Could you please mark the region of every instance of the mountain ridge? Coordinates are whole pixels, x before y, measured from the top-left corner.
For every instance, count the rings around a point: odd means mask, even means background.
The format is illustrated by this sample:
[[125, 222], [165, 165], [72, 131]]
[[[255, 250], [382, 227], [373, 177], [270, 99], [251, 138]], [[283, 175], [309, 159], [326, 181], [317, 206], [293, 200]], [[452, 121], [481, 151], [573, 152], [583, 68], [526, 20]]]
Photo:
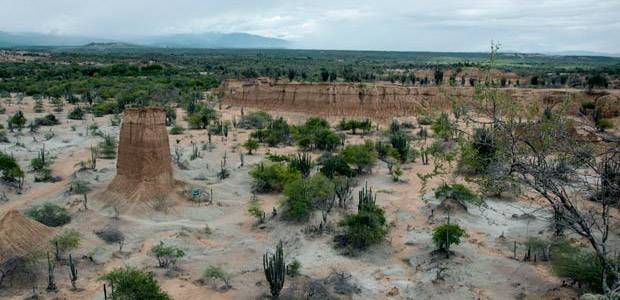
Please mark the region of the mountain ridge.
[[19, 33], [0, 31], [0, 47], [61, 46], [75, 47], [82, 46], [91, 46], [99, 44], [142, 46], [172, 48], [286, 48], [288, 44], [288, 40], [238, 32], [228, 33], [212, 32], [147, 36], [132, 38], [118, 38], [118, 39], [94, 37], [71, 35], [63, 35], [26, 32]]

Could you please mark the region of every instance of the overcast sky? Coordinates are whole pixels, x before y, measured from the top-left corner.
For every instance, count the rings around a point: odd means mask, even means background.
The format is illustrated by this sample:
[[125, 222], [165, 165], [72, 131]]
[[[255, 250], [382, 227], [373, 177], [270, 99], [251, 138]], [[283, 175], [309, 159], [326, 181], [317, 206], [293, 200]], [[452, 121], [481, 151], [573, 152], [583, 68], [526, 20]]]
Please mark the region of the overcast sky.
[[176, 33], [197, 33], [209, 31], [226, 32], [244, 32], [291, 40], [296, 48], [335, 49], [465, 51], [486, 51], [491, 40], [500, 41], [503, 49], [527, 52], [540, 52], [580, 50], [620, 53], [620, 0], [424, 0], [355, 0], [316, 0], [310, 1], [288, 0], [29, 0], [0, 0], [0, 31], [19, 32], [36, 32], [118, 38]]

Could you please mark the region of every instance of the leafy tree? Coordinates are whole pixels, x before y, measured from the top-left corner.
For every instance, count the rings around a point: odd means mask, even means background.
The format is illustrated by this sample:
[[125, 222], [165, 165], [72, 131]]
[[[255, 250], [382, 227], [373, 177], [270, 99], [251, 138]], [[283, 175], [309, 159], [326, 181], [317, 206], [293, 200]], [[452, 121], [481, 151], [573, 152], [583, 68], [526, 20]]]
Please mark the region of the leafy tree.
[[435, 190], [435, 197], [439, 199], [444, 198], [452, 199], [464, 206], [467, 203], [478, 205], [484, 204], [482, 198], [468, 188], [461, 184], [455, 184], [451, 185], [444, 183]]
[[27, 211], [26, 214], [29, 217], [47, 226], [55, 227], [61, 226], [70, 222], [71, 221], [71, 217], [66, 209], [57, 205], [48, 202], [43, 204], [34, 206]]
[[444, 251], [449, 251], [450, 245], [460, 245], [461, 239], [465, 234], [465, 230], [461, 228], [458, 224], [451, 224], [447, 223], [438, 226], [433, 229], [433, 237], [432, 235], [433, 242], [438, 249]]
[[334, 197], [334, 184], [326, 177], [319, 173], [307, 178], [300, 178], [286, 185], [284, 189], [284, 193], [287, 198], [284, 203], [285, 215], [288, 218], [296, 221], [300, 221], [308, 219], [313, 210], [318, 207], [320, 202], [330, 198]]
[[166, 268], [172, 265], [172, 266], [176, 264], [177, 259], [181, 258], [185, 256], [185, 252], [182, 250], [174, 246], [168, 246], [163, 243], [163, 241], [159, 241], [161, 242], [150, 250], [151, 255], [155, 256], [158, 262], [159, 267]]
[[243, 147], [247, 150], [249, 155], [251, 155], [254, 150], [258, 149], [259, 145], [258, 141], [252, 138], [249, 138], [243, 145]]
[[232, 276], [221, 268], [222, 267], [216, 266], [208, 266], [203, 273], [203, 278], [210, 280], [221, 280], [224, 284], [224, 289], [229, 289], [232, 287], [230, 283]]
[[56, 259], [60, 261], [62, 254], [67, 253], [67, 252], [77, 248], [79, 244], [80, 240], [80, 235], [78, 231], [74, 229], [65, 229], [59, 234], [49, 240], [50, 245], [55, 248], [56, 252]]
[[374, 148], [374, 143], [368, 139], [364, 144], [354, 145], [348, 145], [342, 150], [342, 154], [346, 162], [356, 167], [358, 174], [361, 174], [373, 167], [377, 160], [377, 153]]
[[154, 278], [152, 273], [143, 272], [132, 267], [125, 266], [125, 267], [118, 268], [105, 275], [101, 276], [99, 279], [107, 282], [109, 286], [113, 286], [112, 294], [110, 295], [113, 299], [128, 300], [140, 299], [161, 300], [170, 300], [172, 298], [162, 291]]

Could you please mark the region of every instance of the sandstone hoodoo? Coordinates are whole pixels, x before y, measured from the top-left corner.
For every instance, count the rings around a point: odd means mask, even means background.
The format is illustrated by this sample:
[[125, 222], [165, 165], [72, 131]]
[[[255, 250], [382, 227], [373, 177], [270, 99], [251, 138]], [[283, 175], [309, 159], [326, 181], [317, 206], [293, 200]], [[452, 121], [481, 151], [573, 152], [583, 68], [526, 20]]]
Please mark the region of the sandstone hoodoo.
[[0, 265], [12, 258], [22, 257], [38, 249], [42, 249], [46, 247], [48, 238], [52, 236], [54, 230], [36, 221], [27, 218], [15, 210], [11, 210], [4, 215], [0, 221]]
[[168, 136], [165, 126], [165, 111], [160, 108], [143, 108], [139, 109], [125, 109], [120, 134], [116, 176], [108, 187], [108, 195], [114, 196], [112, 200], [117, 202], [119, 207], [128, 207], [138, 204], [148, 204], [159, 197], [166, 197], [174, 188], [175, 183], [172, 169]]

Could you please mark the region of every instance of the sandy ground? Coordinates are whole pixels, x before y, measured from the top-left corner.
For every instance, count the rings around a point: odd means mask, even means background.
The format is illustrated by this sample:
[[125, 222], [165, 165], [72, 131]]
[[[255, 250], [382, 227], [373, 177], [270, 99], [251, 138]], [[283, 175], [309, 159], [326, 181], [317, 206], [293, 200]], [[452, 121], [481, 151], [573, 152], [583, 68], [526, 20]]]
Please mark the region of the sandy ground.
[[[575, 297], [574, 291], [560, 287], [561, 281], [551, 275], [545, 263], [525, 263], [512, 258], [512, 241], [522, 241], [531, 236], [544, 238], [550, 233], [546, 222], [547, 212], [525, 201], [489, 200], [487, 209], [474, 208], [451, 216], [451, 220], [465, 227], [469, 235], [462, 244], [454, 248], [455, 255], [449, 260], [432, 255], [431, 231], [434, 226], [444, 221], [446, 216], [436, 211], [431, 219], [431, 208], [439, 204], [430, 191], [443, 181], [458, 180], [450, 177], [432, 179], [424, 193], [418, 174], [431, 172], [433, 166], [422, 165], [420, 161], [405, 165], [402, 182], [393, 183], [384, 163], [379, 163], [370, 175], [359, 178], [359, 184], [353, 194], [366, 182], [378, 192], [378, 203], [386, 210], [391, 229], [385, 241], [356, 257], [344, 256], [334, 249], [331, 236], [310, 237], [303, 233], [305, 226], [270, 218], [265, 226], [257, 227], [253, 218], [247, 213], [252, 181], [248, 173], [252, 166], [262, 160], [267, 149], [262, 147], [253, 155], [245, 155], [245, 165], [240, 167], [239, 144], [246, 140], [250, 131], [234, 130], [226, 142], [214, 135], [214, 150], [201, 150], [201, 158], [190, 161], [191, 143], [207, 144], [207, 131], [192, 130], [170, 138], [171, 154], [177, 146], [183, 151], [188, 169], [175, 168], [175, 178], [185, 182], [188, 186], [214, 191], [214, 203], [210, 205], [181, 201], [164, 212], [156, 212], [146, 215], [130, 215], [122, 212], [117, 219], [100, 195], [115, 174], [115, 161], [99, 159], [96, 170], [79, 172], [76, 176], [93, 183], [94, 188], [88, 210], [82, 209], [80, 197], [66, 192], [77, 162], [88, 159], [88, 147], [99, 142], [100, 138], [86, 133], [86, 125], [97, 123], [101, 131], [117, 136], [120, 127], [110, 126], [110, 116], [79, 121], [69, 120], [65, 117], [71, 106], [65, 105], [65, 112], [59, 114], [61, 125], [45, 127], [33, 134], [24, 129], [21, 134], [9, 133], [10, 143], [0, 144], [0, 149], [16, 156], [24, 168], [43, 146], [55, 158], [52, 172], [63, 180], [55, 183], [34, 183], [32, 174], [28, 174], [25, 187], [21, 194], [7, 189], [8, 202], [0, 202], [0, 214], [13, 208], [23, 211], [32, 205], [48, 201], [67, 207], [71, 211], [73, 219], [66, 227], [78, 230], [81, 234], [81, 244], [74, 254], [78, 259], [79, 272], [78, 291], [71, 291], [66, 265], [58, 266], [55, 277], [61, 291], [54, 294], [45, 293], [45, 271], [29, 282], [11, 282], [0, 287], [0, 299], [21, 299], [32, 294], [33, 284], [40, 297], [52, 299], [103, 299], [102, 283], [97, 278], [118, 266], [129, 265], [153, 271], [162, 288], [175, 299], [256, 299], [268, 294], [269, 289], [264, 277], [261, 263], [262, 255], [280, 240], [284, 242], [286, 260], [298, 259], [302, 265], [300, 278], [287, 280], [286, 289], [304, 280], [324, 278], [334, 271], [351, 273], [351, 283], [359, 286], [360, 292], [339, 297], [355, 299], [569, 299]], [[149, 248], [161, 241], [181, 247], [187, 254], [172, 271], [157, 268], [155, 258], [148, 255]], [[221, 266], [233, 275], [231, 290], [222, 291], [198, 280], [208, 265]], [[117, 226], [126, 236], [126, 242], [121, 253], [116, 245], [110, 245], [97, 238], [94, 231], [110, 225]], [[9, 115], [19, 109], [24, 110], [29, 120], [40, 114], [32, 114], [32, 100], [27, 98], [20, 104], [5, 105], [8, 113], [0, 116], [0, 122], [4, 124]], [[258, 198], [266, 212], [278, 206], [281, 196], [274, 194], [259, 194]], [[221, 182], [216, 175], [225, 152], [231, 176]], [[223, 108], [223, 119], [239, 118], [239, 108]], [[301, 122], [306, 116], [279, 112], [273, 115], [281, 115], [294, 122]], [[346, 212], [337, 209], [329, 218], [334, 225]], [[290, 153], [296, 151], [295, 147], [268, 149], [273, 153]], [[348, 143], [362, 142], [361, 136], [348, 136]], [[525, 213], [536, 215], [533, 219], [511, 217]], [[47, 142], [42, 137], [50, 130], [56, 134]], [[184, 126], [183, 112], [179, 110], [179, 123]], [[205, 225], [212, 229], [210, 234], [205, 233]], [[318, 216], [309, 223], [319, 224]], [[17, 140], [25, 146], [15, 146]]]

